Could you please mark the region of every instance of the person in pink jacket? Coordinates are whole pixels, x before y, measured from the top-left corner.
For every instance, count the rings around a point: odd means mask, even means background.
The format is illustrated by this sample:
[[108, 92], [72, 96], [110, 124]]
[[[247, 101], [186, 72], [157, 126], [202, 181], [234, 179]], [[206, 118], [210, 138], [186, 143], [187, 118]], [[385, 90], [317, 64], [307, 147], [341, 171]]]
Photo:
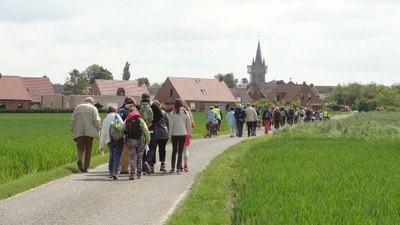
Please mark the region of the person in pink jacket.
[[[73, 112], [70, 125], [74, 141], [76, 141], [77, 147], [78, 162], [77, 160], [78, 167], [81, 172], [87, 172], [87, 170], [90, 166], [92, 150], [92, 145], [94, 138], [99, 138], [99, 132], [101, 128], [101, 120], [99, 115], [98, 110], [94, 105], [96, 104], [95, 100], [91, 97], [84, 98], [84, 102], [76, 107]], [[84, 163], [82, 163], [83, 157], [83, 153], [85, 153]]]

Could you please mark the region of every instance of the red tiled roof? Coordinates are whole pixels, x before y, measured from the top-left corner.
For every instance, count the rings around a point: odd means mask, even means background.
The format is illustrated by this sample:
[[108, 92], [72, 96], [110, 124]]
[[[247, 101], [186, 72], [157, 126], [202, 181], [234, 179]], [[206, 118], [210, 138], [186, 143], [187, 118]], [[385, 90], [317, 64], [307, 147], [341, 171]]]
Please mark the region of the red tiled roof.
[[223, 81], [221, 82], [217, 79], [198, 78], [180, 77], [168, 77], [168, 78], [174, 87], [179, 96], [181, 96], [183, 100], [190, 101], [198, 101], [221, 102], [236, 102], [236, 100], [227, 86]]
[[302, 88], [302, 85], [290, 84], [280, 84], [276, 86], [270, 94], [272, 95], [268, 96], [273, 98], [280, 94], [281, 97], [281, 101], [290, 102], [294, 100], [299, 94]]
[[100, 93], [98, 94], [103, 95], [110, 95], [114, 96], [118, 94], [117, 93], [118, 88], [124, 88], [125, 92], [125, 96], [140, 96], [145, 92], [149, 92], [146, 86], [147, 85], [138, 86], [139, 82], [135, 80], [112, 80], [100, 79], [96, 79], [95, 82], [96, 83]]
[[25, 86], [26, 90], [28, 90], [31, 97], [32, 98], [32, 102], [39, 103], [41, 102], [41, 96], [51, 95], [55, 95], [54, 89], [48, 77], [21, 77]]
[[29, 100], [31, 101], [32, 99], [27, 91], [23, 81], [20, 76], [5, 76], [3, 75], [0, 79], [0, 99], [3, 100]]

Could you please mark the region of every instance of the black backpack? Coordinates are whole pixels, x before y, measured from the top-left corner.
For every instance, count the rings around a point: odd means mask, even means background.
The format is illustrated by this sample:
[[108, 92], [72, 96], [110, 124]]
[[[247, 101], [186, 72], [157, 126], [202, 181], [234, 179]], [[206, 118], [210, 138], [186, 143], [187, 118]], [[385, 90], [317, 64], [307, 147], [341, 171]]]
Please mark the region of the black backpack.
[[140, 118], [134, 117], [133, 117], [126, 121], [126, 126], [125, 133], [128, 138], [133, 139], [139, 139], [142, 135], [141, 123]]
[[270, 120], [271, 118], [271, 113], [267, 108], [263, 113], [263, 119], [266, 120]]

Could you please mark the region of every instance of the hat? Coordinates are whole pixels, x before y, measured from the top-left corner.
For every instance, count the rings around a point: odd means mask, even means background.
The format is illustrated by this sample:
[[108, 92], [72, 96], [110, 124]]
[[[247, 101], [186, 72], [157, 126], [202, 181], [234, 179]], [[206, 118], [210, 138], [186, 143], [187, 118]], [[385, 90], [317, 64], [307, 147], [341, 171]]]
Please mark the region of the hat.
[[213, 109], [213, 105], [212, 107], [211, 105], [209, 109]]
[[84, 99], [84, 101], [92, 104], [93, 105], [97, 104], [96, 103], [96, 102], [92, 97], [88, 97]]

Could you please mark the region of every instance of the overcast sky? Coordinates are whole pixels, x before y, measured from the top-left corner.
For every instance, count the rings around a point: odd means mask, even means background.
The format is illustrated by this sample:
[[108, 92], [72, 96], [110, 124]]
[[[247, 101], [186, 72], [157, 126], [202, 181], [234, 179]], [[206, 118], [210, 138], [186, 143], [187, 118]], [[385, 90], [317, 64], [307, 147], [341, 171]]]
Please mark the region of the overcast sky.
[[148, 77], [151, 83], [164, 81], [168, 76], [212, 78], [217, 74], [233, 73], [236, 78], [250, 78], [246, 71], [256, 53], [257, 43], [260, 39], [262, 55], [269, 66], [265, 81], [278, 80], [313, 83], [317, 85], [334, 85], [355, 82], [366, 84], [372, 82], [389, 85], [400, 82], [400, 1], [396, 0], [287, 0], [283, 1], [257, 0], [242, 1], [238, 0], [146, 0], [75, 0], [65, 1], [43, 0], [32, 1], [18, 0], [0, 0], [0, 72], [4, 75], [16, 75], [33, 77], [47, 75], [53, 83], [63, 83], [73, 69], [83, 71], [92, 64], [97, 64], [112, 72], [114, 79], [121, 80], [125, 61], [130, 63], [131, 80], [141, 77]]

